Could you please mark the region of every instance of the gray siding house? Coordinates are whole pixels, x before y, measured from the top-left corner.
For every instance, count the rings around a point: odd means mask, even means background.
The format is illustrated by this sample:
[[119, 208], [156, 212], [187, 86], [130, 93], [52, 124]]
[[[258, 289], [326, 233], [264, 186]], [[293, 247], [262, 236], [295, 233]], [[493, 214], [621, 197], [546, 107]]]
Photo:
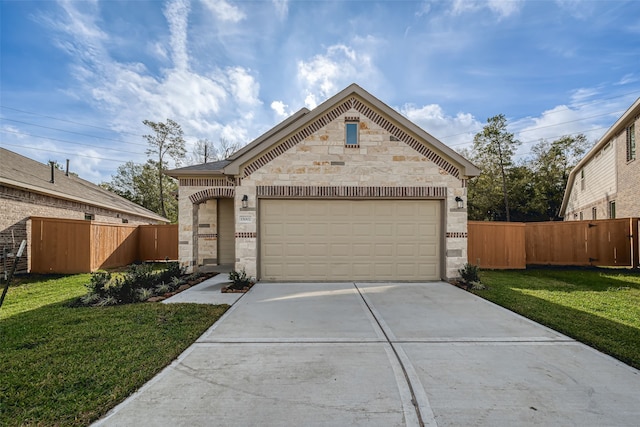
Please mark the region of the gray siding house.
[[570, 173], [565, 192], [561, 212], [565, 221], [636, 217], [640, 217], [640, 197], [638, 191], [640, 184], [640, 162], [638, 158], [637, 143], [640, 137], [640, 97], [630, 107], [612, 126], [576, 166]]

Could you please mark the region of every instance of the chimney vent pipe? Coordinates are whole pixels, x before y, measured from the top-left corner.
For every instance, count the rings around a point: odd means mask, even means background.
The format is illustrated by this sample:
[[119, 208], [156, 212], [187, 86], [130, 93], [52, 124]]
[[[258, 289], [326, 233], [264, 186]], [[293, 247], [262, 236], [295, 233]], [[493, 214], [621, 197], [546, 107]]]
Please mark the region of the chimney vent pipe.
[[68, 159], [66, 159], [66, 171], [65, 175], [68, 176], [69, 176], [69, 168], [70, 160]]
[[50, 161], [51, 172], [51, 176], [50, 183], [55, 183], [54, 177], [55, 163], [54, 161]]

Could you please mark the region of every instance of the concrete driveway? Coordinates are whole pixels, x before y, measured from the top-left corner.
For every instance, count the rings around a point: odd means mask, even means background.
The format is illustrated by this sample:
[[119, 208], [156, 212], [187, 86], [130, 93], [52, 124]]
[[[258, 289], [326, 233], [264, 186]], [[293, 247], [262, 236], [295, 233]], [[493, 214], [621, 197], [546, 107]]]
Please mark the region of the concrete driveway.
[[97, 424], [127, 426], [317, 426], [420, 426], [515, 425], [636, 426], [640, 417], [640, 372], [560, 334], [445, 283], [400, 284], [396, 283], [374, 283], [298, 284], [260, 283], [241, 299], [181, 357]]

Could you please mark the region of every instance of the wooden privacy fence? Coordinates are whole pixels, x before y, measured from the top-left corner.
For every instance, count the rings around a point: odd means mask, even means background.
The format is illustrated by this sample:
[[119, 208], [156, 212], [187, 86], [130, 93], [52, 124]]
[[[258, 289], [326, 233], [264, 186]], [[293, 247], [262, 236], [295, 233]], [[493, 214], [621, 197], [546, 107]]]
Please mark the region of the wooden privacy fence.
[[508, 269], [522, 269], [529, 265], [603, 266], [621, 266], [638, 267], [638, 217], [607, 220], [523, 223], [487, 222], [468, 222], [468, 261], [483, 268]]
[[31, 217], [30, 261], [32, 273], [76, 273], [91, 272], [98, 269], [124, 266], [138, 261], [173, 260], [178, 259], [178, 225], [133, 225], [102, 223], [91, 221], [35, 217]]

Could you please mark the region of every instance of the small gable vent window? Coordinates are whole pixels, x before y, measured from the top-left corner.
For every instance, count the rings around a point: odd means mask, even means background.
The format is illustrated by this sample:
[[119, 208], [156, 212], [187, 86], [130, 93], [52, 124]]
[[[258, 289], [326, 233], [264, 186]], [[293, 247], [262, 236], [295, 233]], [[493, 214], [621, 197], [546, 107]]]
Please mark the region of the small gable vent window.
[[359, 134], [358, 130], [359, 126], [358, 118], [346, 118], [345, 123], [345, 146], [348, 147], [355, 148], [359, 147]]

